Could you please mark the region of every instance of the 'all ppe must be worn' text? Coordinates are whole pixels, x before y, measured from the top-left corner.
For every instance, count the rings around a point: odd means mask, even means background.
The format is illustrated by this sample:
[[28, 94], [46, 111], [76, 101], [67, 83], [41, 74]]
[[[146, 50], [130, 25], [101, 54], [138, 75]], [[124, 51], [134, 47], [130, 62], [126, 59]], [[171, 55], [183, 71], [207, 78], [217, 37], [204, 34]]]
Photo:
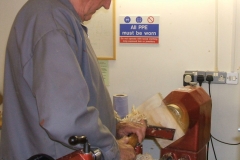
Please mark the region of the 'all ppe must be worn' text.
[[159, 29], [158, 18], [151, 16], [127, 16], [123, 17], [124, 16], [120, 17], [120, 30], [119, 35], [120, 35], [119, 39], [120, 43], [139, 43], [144, 44], [142, 43], [149, 44], [158, 44], [159, 42]]
[[[147, 31], [148, 29], [148, 25], [131, 25], [131, 28], [129, 29], [134, 30], [136, 31], [122, 31], [121, 35], [124, 36], [136, 36], [134, 35], [139, 36], [143, 36], [141, 35], [148, 36], [158, 36], [158, 34], [155, 30], [155, 32], [151, 31]], [[142, 30], [144, 31], [141, 31]]]

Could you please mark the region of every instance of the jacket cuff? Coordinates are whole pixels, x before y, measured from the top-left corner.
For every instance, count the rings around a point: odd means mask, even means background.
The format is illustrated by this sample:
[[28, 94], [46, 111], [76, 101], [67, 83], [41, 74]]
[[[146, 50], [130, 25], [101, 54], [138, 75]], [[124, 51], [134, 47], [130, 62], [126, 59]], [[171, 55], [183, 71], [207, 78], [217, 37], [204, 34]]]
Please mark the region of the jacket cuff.
[[119, 160], [120, 158], [120, 154], [117, 142], [115, 141], [111, 147], [112, 148], [107, 148], [109, 149], [104, 152], [105, 151], [102, 151], [103, 157], [104, 160]]

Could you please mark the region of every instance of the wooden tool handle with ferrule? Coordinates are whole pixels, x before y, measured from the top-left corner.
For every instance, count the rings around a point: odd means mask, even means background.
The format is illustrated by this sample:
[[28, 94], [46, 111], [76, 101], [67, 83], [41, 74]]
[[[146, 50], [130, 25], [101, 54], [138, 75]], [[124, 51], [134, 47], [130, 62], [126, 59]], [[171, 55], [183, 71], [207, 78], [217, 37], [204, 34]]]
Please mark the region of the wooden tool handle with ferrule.
[[136, 134], [135, 133], [128, 136], [129, 138], [129, 140], [128, 145], [129, 143], [132, 147], [136, 147], [138, 143], [138, 138]]

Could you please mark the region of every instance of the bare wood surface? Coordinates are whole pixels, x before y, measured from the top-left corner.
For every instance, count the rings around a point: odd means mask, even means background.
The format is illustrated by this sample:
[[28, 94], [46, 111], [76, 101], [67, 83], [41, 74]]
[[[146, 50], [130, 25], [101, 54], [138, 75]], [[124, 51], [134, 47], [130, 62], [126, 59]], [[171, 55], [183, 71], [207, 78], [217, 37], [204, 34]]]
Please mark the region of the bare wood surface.
[[162, 97], [160, 93], [159, 93], [155, 95], [136, 108], [139, 112], [144, 114], [145, 115], [148, 122], [148, 125], [150, 125], [162, 127], [171, 128], [176, 130], [175, 133], [173, 140], [162, 139], [160, 138], [156, 138], [156, 140], [161, 147], [162, 148], [164, 148], [174, 142], [180, 138], [185, 135], [185, 132], [178, 123], [169, 110], [162, 101], [163, 98]]

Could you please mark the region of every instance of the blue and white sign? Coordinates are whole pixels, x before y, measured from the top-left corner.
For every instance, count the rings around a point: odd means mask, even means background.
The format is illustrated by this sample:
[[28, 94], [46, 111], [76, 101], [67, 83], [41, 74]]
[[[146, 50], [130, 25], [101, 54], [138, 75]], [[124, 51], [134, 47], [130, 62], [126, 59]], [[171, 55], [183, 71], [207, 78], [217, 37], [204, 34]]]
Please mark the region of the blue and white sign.
[[120, 34], [119, 32], [120, 38], [120, 43], [145, 43], [150, 44], [148, 43], [157, 44], [159, 43], [159, 16], [120, 16]]

